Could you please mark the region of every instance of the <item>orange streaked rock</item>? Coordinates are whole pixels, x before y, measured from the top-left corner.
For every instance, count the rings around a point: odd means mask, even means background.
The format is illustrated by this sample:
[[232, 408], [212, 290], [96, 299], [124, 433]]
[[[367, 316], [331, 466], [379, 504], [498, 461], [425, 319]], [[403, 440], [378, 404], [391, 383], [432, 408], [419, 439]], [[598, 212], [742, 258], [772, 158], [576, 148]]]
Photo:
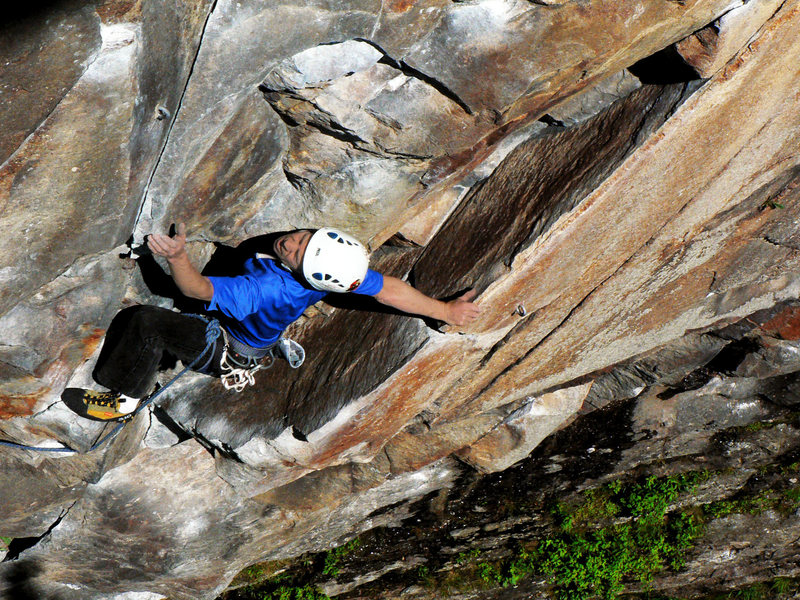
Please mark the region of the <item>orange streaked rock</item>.
[[683, 39], [676, 46], [677, 50], [702, 78], [710, 78], [727, 63], [758, 31], [783, 3], [779, 0], [759, 0], [747, 2], [725, 14], [714, 23]]
[[[765, 201], [795, 187], [792, 168], [799, 163], [796, 149], [800, 135], [796, 91], [797, 73], [790, 58], [800, 43], [790, 32], [800, 24], [800, 8], [795, 4], [785, 6], [741, 55], [686, 102], [655, 136], [636, 152], [583, 203], [515, 259], [511, 273], [490, 286], [480, 299], [485, 311], [479, 331], [514, 325], [514, 308], [523, 301], [529, 312], [540, 311], [508, 338], [470, 387], [476, 393], [483, 390], [490, 405], [510, 393], [529, 394], [619, 361], [682, 335], [690, 324], [711, 323], [791, 295], [796, 284], [790, 275], [798, 262], [790, 244], [779, 242], [796, 234], [797, 204], [789, 201], [786, 209], [761, 210]], [[522, 361], [508, 353], [517, 343], [532, 348]], [[766, 274], [747, 266], [756, 263], [774, 265]], [[775, 243], [757, 239], [774, 228]]]

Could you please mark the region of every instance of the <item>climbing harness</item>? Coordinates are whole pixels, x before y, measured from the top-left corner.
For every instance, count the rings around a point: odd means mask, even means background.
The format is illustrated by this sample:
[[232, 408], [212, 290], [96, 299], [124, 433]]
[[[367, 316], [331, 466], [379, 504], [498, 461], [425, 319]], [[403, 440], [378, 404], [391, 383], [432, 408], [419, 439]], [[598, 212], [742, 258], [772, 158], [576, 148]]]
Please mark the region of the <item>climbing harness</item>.
[[227, 389], [241, 392], [249, 385], [255, 385], [255, 373], [260, 370], [270, 368], [274, 362], [276, 350], [295, 369], [303, 364], [305, 356], [304, 350], [300, 344], [288, 338], [282, 338], [267, 348], [257, 348], [246, 345], [235, 338], [222, 329], [224, 341], [224, 346], [220, 364], [222, 385]]
[[[197, 371], [203, 371], [208, 368], [216, 351], [217, 341], [223, 330], [216, 319], [208, 320], [205, 316], [194, 314], [187, 314], [190, 316], [201, 319], [207, 322], [205, 334], [206, 346], [196, 359], [183, 369], [167, 383], [144, 399], [134, 411], [121, 418], [114, 429], [90, 447], [87, 453], [93, 451], [118, 434], [122, 428], [187, 372], [194, 369], [204, 356], [209, 353], [205, 363]], [[68, 447], [55, 448], [30, 446], [22, 444], [0, 440], [0, 445], [14, 448], [41, 452], [74, 453], [79, 454], [79, 451]]]
[[[222, 356], [220, 361], [221, 377], [222, 384], [226, 389], [240, 392], [244, 390], [246, 386], [255, 384], [254, 376], [257, 371], [271, 367], [274, 361], [273, 346], [261, 349], [252, 348], [238, 341], [222, 329], [224, 344]], [[260, 362], [265, 359], [269, 359], [266, 363]]]
[[[222, 372], [221, 378], [224, 387], [240, 392], [248, 385], [255, 385], [254, 374], [259, 370], [269, 368], [274, 362], [274, 351], [275, 347], [293, 368], [298, 368], [304, 361], [305, 353], [301, 345], [292, 340], [283, 337], [270, 347], [259, 349], [250, 347], [229, 336], [216, 319], [209, 320], [205, 316], [197, 314], [186, 314], [192, 317], [201, 319], [207, 323], [205, 335], [206, 346], [202, 352], [167, 383], [144, 399], [134, 411], [120, 418], [118, 423], [114, 429], [90, 447], [87, 453], [96, 449], [117, 435], [122, 428], [188, 371], [193, 370], [205, 373], [216, 354], [218, 340], [222, 335], [224, 345], [220, 365]], [[14, 448], [42, 452], [81, 453], [69, 447], [38, 447], [0, 440], [0, 445]], [[207, 359], [201, 367], [195, 368], [207, 354]], [[266, 364], [261, 362], [265, 357], [270, 357]]]
[[240, 363], [230, 356], [227, 347], [223, 352], [220, 363], [222, 384], [228, 390], [233, 390], [237, 392], [241, 392], [249, 385], [255, 385], [255, 381], [254, 376], [256, 372], [266, 367], [253, 358], [248, 358], [246, 363]]
[[241, 392], [249, 385], [255, 385], [255, 373], [260, 370], [270, 368], [274, 362], [276, 349], [292, 368], [298, 368], [304, 363], [305, 353], [301, 345], [293, 340], [286, 338], [281, 338], [275, 343], [267, 348], [258, 349], [247, 346], [231, 336], [223, 329], [225, 344], [220, 362], [222, 384], [226, 389]]

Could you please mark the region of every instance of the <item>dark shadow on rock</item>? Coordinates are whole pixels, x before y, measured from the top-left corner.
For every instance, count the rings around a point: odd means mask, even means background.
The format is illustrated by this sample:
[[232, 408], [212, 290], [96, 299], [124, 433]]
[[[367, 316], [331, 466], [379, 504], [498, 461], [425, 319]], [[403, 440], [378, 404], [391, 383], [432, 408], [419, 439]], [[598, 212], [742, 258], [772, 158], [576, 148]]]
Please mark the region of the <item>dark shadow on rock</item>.
[[524, 141], [512, 151], [489, 177], [472, 189], [452, 212], [433, 239], [426, 246], [411, 272], [415, 287], [433, 297], [450, 296], [456, 289], [475, 288], [480, 294], [492, 283], [509, 272], [516, 256], [549, 230], [565, 214], [574, 209], [608, 177], [653, 131], [657, 130], [681, 102], [692, 94], [685, 83], [668, 86], [646, 85], [582, 123], [567, 128], [549, 127], [550, 133]]
[[23, 3], [7, 3], [3, 8], [3, 17], [0, 23], [0, 31], [17, 31], [23, 26], [44, 22], [56, 12], [72, 12], [80, 9], [88, 3], [77, 0], [31, 0]]
[[4, 562], [16, 560], [22, 552], [34, 546], [42, 539], [42, 536], [36, 536], [32, 537], [19, 537], [12, 539], [8, 546], [8, 551], [3, 561]]
[[[206, 276], [235, 276], [243, 273], [245, 262], [259, 253], [271, 253], [274, 241], [280, 236], [291, 232], [276, 232], [251, 238], [234, 247], [215, 242], [215, 250], [208, 262], [202, 268], [201, 273]], [[204, 303], [183, 295], [168, 272], [158, 263], [144, 243], [133, 250], [139, 257], [136, 261], [145, 284], [149, 291], [155, 295], [171, 299], [180, 312], [204, 312]], [[174, 233], [173, 226], [170, 230], [170, 235]]]
[[763, 380], [762, 389], [760, 393], [761, 397], [771, 402], [780, 406], [795, 409], [800, 405], [800, 373], [792, 373], [787, 375], [781, 375]]
[[30, 559], [25, 559], [11, 563], [5, 575], [3, 584], [0, 589], [4, 588], [0, 594], [0, 598], [11, 600], [59, 600], [59, 598], [51, 594], [45, 594], [35, 582], [36, 577], [41, 574], [42, 569], [37, 561]]
[[280, 236], [291, 232], [276, 232], [247, 239], [234, 248], [220, 243], [215, 243], [215, 250], [209, 261], [202, 269], [202, 273], [207, 276], [236, 276], [243, 272], [245, 262], [259, 253], [271, 254], [274, 241]]
[[188, 433], [178, 424], [171, 418], [167, 412], [163, 410], [160, 406], [153, 404], [152, 409], [152, 413], [155, 418], [172, 433], [178, 437], [178, 444], [191, 438], [192, 436]]
[[644, 84], [664, 85], [694, 81], [701, 79], [696, 71], [688, 64], [678, 52], [674, 44], [642, 59], [627, 69]]
[[322, 301], [328, 305], [337, 308], [341, 308], [350, 310], [365, 311], [384, 314], [391, 314], [396, 315], [405, 314], [389, 306], [382, 304], [370, 296], [355, 294], [345, 294], [331, 293]]
[[298, 230], [280, 231], [253, 237], [241, 242], [236, 248], [219, 243], [215, 243], [216, 250], [202, 270], [203, 275], [210, 276], [236, 276], [243, 272], [245, 262], [259, 253], [273, 255], [273, 244], [280, 237]]
[[[429, 329], [440, 330], [445, 324], [444, 322], [418, 315], [409, 315], [409, 314], [380, 303], [371, 296], [367, 296], [355, 294], [339, 294], [331, 293], [322, 301], [326, 304], [333, 307], [356, 311], [398, 316], [402, 316], [412, 318], [416, 317], [421, 319]], [[457, 296], [453, 295], [447, 299], [441, 298], [444, 302]]]
[[152, 255], [144, 255], [137, 259], [136, 263], [139, 268], [143, 280], [149, 291], [156, 295], [164, 297], [173, 298], [177, 296], [180, 292], [171, 277], [158, 263]]
[[143, 280], [149, 291], [155, 295], [172, 299], [176, 308], [183, 312], [202, 312], [203, 306], [203, 302], [186, 297], [182, 294], [169, 273], [165, 271], [152, 255], [148, 254], [140, 257], [136, 260]]

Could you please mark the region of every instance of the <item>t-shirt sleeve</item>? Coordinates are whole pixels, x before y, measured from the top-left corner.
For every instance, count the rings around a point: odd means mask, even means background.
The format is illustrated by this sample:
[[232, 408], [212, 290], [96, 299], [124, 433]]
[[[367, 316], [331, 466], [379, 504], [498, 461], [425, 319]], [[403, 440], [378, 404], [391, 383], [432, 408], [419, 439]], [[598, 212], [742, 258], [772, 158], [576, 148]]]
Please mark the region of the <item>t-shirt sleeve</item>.
[[374, 296], [382, 290], [384, 281], [383, 276], [381, 273], [368, 269], [368, 270], [363, 282], [352, 293], [363, 295], [367, 295]]
[[260, 286], [254, 278], [246, 275], [234, 277], [209, 277], [214, 289], [213, 297], [206, 307], [209, 310], [217, 310], [234, 319], [240, 320], [253, 313], [259, 309], [261, 294]]

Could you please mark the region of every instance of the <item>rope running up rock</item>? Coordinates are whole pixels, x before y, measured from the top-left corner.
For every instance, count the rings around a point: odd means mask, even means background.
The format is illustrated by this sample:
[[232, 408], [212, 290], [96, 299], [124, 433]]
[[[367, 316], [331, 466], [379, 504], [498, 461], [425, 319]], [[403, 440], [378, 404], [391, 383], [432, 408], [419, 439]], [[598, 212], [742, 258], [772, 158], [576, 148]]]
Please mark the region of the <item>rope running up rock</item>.
[[[197, 370], [204, 371], [210, 363], [215, 353], [217, 341], [222, 331], [220, 324], [216, 319], [207, 320], [203, 315], [190, 314], [186, 315], [208, 321], [205, 333], [206, 347], [193, 361], [162, 387], [143, 400], [135, 410], [121, 419], [115, 428], [89, 448], [86, 453], [93, 451], [118, 434], [126, 424], [157, 398], [188, 371], [193, 370], [203, 357], [211, 350], [205, 364]], [[79, 454], [79, 451], [68, 447], [38, 447], [0, 440], [0, 445], [20, 449], [40, 452], [73, 453]]]

